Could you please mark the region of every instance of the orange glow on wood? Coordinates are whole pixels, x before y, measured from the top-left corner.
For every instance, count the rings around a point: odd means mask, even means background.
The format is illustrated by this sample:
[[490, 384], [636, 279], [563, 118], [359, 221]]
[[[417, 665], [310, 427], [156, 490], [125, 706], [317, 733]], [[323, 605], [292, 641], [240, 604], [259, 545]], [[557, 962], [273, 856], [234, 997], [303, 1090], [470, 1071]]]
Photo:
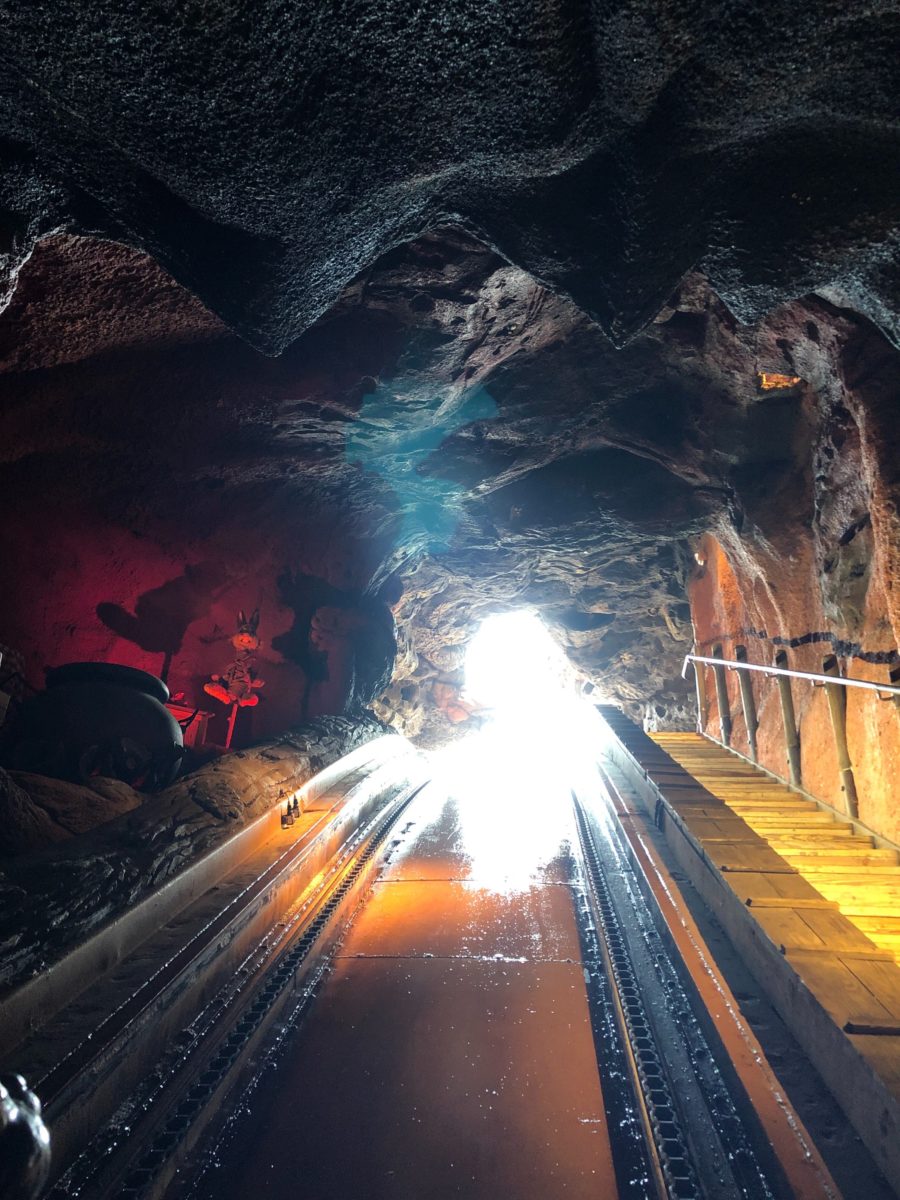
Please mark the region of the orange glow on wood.
[[783, 374], [770, 372], [758, 372], [759, 383], [763, 390], [769, 390], [790, 388], [796, 386], [802, 382], [801, 378], [797, 376]]

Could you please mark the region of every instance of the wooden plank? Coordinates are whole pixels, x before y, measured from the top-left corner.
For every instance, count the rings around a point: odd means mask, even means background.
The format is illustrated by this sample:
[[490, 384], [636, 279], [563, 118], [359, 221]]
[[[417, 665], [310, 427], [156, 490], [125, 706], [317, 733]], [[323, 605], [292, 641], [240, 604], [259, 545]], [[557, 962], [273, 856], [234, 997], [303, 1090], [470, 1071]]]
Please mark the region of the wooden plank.
[[891, 1014], [895, 1019], [900, 1020], [900, 970], [894, 964], [863, 959], [858, 959], [848, 956], [842, 956], [843, 960], [859, 980]]
[[833, 890], [849, 900], [875, 898], [892, 902], [896, 911], [900, 912], [900, 880], [887, 876], [873, 874], [864, 878], [843, 876], [832, 877], [829, 883]]
[[833, 952], [843, 952], [868, 951], [873, 945], [870, 939], [839, 911], [824, 911], [805, 913], [807, 922]]
[[822, 849], [813, 847], [801, 852], [792, 852], [791, 860], [799, 870], [803, 871], [809, 866], [826, 868], [830, 865], [853, 864], [872, 864], [895, 863], [894, 852], [864, 845], [852, 844], [845, 846], [834, 846]]
[[776, 829], [821, 830], [832, 831], [833, 828], [844, 832], [845, 826], [837, 822], [828, 813], [805, 813], [799, 814], [788, 811], [771, 811], [762, 815], [756, 816], [747, 823], [768, 829]]
[[706, 772], [697, 772], [695, 777], [704, 780], [708, 780], [715, 785], [716, 789], [724, 793], [740, 795], [745, 794], [758, 794], [762, 796], [781, 797], [790, 797], [795, 794], [785, 785], [764, 782], [759, 776], [747, 776], [740, 778], [730, 776], [712, 775]]
[[894, 905], [880, 903], [876, 900], [868, 901], [849, 901], [845, 900], [840, 903], [841, 910], [848, 919], [852, 921], [862, 917], [876, 917], [892, 915], [897, 909]]
[[729, 885], [738, 897], [746, 903], [750, 898], [776, 897], [780, 894], [775, 890], [772, 881], [776, 876], [771, 873], [765, 873], [753, 871], [733, 872], [733, 877], [729, 879]]
[[860, 864], [851, 860], [841, 864], [822, 865], [814, 861], [803, 868], [803, 873], [811, 879], [821, 878], [825, 880], [831, 880], [839, 884], [874, 884], [878, 886], [896, 881], [896, 886], [900, 887], [900, 868], [891, 863], [878, 863], [867, 865], [864, 871]]
[[[895, 963], [895, 958], [890, 950], [878, 946], [873, 943], [869, 948], [855, 947], [852, 952], [854, 959], [876, 961], [891, 964]], [[829, 951], [823, 951], [813, 948], [792, 947], [784, 949], [786, 958], [793, 962], [798, 956], [809, 955], [820, 955], [824, 953], [833, 953]]]
[[778, 799], [777, 801], [748, 799], [732, 800], [728, 802], [729, 806], [744, 811], [767, 813], [772, 811], [798, 813], [805, 813], [819, 811], [813, 802], [800, 799]]
[[704, 849], [711, 861], [723, 871], [735, 870], [768, 872], [784, 869], [786, 865], [783, 859], [773, 850], [762, 842], [762, 849], [760, 845], [738, 841], [709, 843]]
[[771, 907], [759, 906], [749, 910], [757, 923], [776, 947], [783, 953], [796, 949], [814, 950], [827, 953], [829, 948], [823, 939], [809, 924], [804, 918], [806, 914], [789, 907]]
[[851, 834], [841, 832], [839, 828], [834, 830], [821, 827], [814, 827], [804, 834], [779, 833], [778, 840], [787, 845], [797, 846], [802, 849], [809, 844], [822, 847], [829, 846], [840, 846], [854, 841]]
[[755, 906], [768, 899], [783, 907], [794, 907], [799, 902], [821, 901], [822, 899], [811, 885], [797, 873], [758, 872], [729, 872], [729, 885], [745, 903], [751, 903]]
[[865, 932], [872, 930], [884, 933], [896, 933], [900, 936], [900, 916], [894, 915], [889, 916], [865, 917], [860, 918], [857, 924]]
[[891, 1023], [894, 1018], [893, 1012], [874, 995], [858, 976], [839, 956], [831, 954], [816, 955], [799, 955], [792, 958], [792, 964], [800, 977], [813, 992], [838, 1025], [842, 1028], [847, 1021], [859, 1024], [882, 1025]]
[[713, 803], [691, 804], [672, 803], [667, 796], [666, 800], [669, 804], [681, 818], [690, 823], [699, 819], [733, 819], [736, 815], [731, 812], [727, 806]]
[[709, 840], [745, 840], [749, 842], [766, 841], [751, 829], [738, 817], [718, 816], [714, 818], [692, 815], [689, 826], [694, 836], [705, 842]]

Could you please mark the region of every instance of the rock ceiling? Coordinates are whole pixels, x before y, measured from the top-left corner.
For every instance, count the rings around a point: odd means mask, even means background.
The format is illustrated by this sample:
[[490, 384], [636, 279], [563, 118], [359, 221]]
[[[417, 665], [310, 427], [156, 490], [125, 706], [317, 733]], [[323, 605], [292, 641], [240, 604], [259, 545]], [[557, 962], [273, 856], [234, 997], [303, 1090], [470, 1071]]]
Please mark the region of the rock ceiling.
[[[897, 17], [887, 5], [470, 3], [455, 6], [190, 3], [136, 7], [70, 2], [5, 10], [0, 100], [0, 294], [10, 298], [0, 322], [5, 512], [26, 525], [29, 505], [89, 505], [138, 537], [160, 541], [177, 525], [190, 541], [245, 547], [249, 530], [267, 545], [278, 528], [280, 564], [395, 608], [402, 636], [397, 678], [385, 709], [418, 728], [425, 684], [453, 671], [474, 618], [500, 605], [539, 605], [582, 671], [625, 699], [676, 716], [685, 699], [677, 671], [691, 636], [684, 584], [695, 536], [778, 538], [786, 523], [802, 537], [814, 505], [809, 449], [818, 405], [832, 405], [848, 346], [881, 356], [897, 330]], [[801, 382], [766, 389], [763, 374]]]

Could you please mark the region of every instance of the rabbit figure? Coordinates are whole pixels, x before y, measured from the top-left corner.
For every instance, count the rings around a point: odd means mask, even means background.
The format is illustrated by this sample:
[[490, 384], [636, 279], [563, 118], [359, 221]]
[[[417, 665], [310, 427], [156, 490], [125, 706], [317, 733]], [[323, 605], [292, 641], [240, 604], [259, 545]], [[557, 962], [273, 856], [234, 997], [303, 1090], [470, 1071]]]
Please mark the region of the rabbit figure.
[[204, 691], [224, 704], [248, 707], [258, 705], [259, 698], [255, 691], [264, 685], [264, 680], [255, 677], [253, 653], [259, 646], [257, 631], [259, 622], [258, 608], [248, 618], [242, 610], [238, 613], [238, 630], [230, 640], [237, 653], [236, 657], [221, 674], [213, 674], [210, 681], [204, 684]]

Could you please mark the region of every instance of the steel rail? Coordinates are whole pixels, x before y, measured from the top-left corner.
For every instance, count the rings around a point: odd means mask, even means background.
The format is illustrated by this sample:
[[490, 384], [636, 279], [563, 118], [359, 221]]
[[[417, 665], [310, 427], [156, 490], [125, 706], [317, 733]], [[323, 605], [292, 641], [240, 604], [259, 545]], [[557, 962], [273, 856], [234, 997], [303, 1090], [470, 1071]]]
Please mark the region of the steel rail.
[[687, 675], [687, 666], [689, 662], [720, 666], [733, 670], [755, 671], [764, 675], [774, 677], [778, 676], [796, 678], [807, 681], [815, 685], [837, 685], [874, 691], [887, 697], [900, 697], [900, 686], [889, 684], [883, 684], [851, 677], [801, 671], [793, 669], [699, 655], [689, 653], [685, 655], [681, 674], [684, 679]]
[[648, 1137], [661, 1173], [666, 1200], [698, 1200], [709, 1195], [762, 1200], [781, 1194], [781, 1178], [771, 1178], [755, 1147], [760, 1132], [749, 1129], [685, 990], [672, 955], [646, 909], [634, 902], [642, 894], [618, 824], [600, 839], [585, 804], [573, 793], [578, 836], [604, 963], [616, 1001], [621, 1036], [635, 1065], [644, 1109], [649, 1120]]
[[[638, 1195], [646, 1195], [645, 1183], [653, 1188], [658, 1200], [669, 1200], [676, 1195], [683, 1200], [699, 1200], [700, 1193], [682, 1132], [670, 1121], [675, 1108], [667, 1080], [662, 1073], [660, 1055], [651, 1036], [633, 969], [622, 939], [598, 854], [581, 805], [572, 793], [583, 871], [594, 925], [588, 938], [607, 985], [605, 997], [612, 1011], [613, 1037], [597, 1051], [602, 1093], [609, 1117], [618, 1117], [619, 1127], [628, 1127], [620, 1114], [614, 1114], [603, 1068], [613, 1053], [626, 1065], [619, 1078], [629, 1081], [647, 1157], [646, 1167], [649, 1177], [645, 1180], [632, 1168], [631, 1176], [619, 1189], [619, 1200], [633, 1190]], [[617, 1087], [616, 1103], [621, 1106], [623, 1098]]]
[[[124, 1003], [111, 1013], [80, 1043], [39, 1079], [37, 1085], [44, 1107], [51, 1107], [61, 1094], [94, 1062], [107, 1052], [174, 982], [187, 971], [216, 940], [221, 937], [256, 899], [301, 865], [314, 852], [315, 846], [304, 837], [283, 852], [161, 967], [137, 987]], [[311, 834], [327, 824], [330, 814], [326, 811], [306, 833]]]
[[[710, 1182], [719, 1196], [769, 1197], [773, 1194], [750, 1149], [751, 1142], [721, 1081], [702, 1078], [708, 1050], [695, 1020], [680, 1012], [682, 992], [673, 1005], [676, 970], [650, 922], [631, 929], [636, 914], [623, 905], [618, 877], [631, 869], [617, 835], [600, 841], [585, 805], [573, 794], [588, 921], [578, 926], [595, 951], [585, 963], [605, 978], [605, 1021], [594, 1033], [599, 1046], [605, 1033], [627, 1069], [609, 1082], [613, 1092], [631, 1079], [634, 1106], [620, 1093], [615, 1099], [616, 1113], [630, 1124], [625, 1140], [642, 1143], [648, 1154], [649, 1182], [661, 1200], [702, 1200]], [[242, 979], [220, 1005], [214, 1002], [192, 1024], [191, 1044], [181, 1044], [179, 1072], [150, 1097], [146, 1125], [129, 1146], [104, 1150], [101, 1138], [55, 1186], [49, 1197], [108, 1195], [111, 1182], [117, 1196], [133, 1200], [155, 1197], [212, 1109], [227, 1106], [243, 1064], [274, 1039], [273, 1013], [284, 1022], [284, 997], [296, 989], [299, 976], [307, 970], [286, 1024], [291, 1025], [309, 1004], [331, 952], [325, 944], [350, 895], [366, 880], [377, 854], [423, 784], [405, 789], [340, 853], [341, 864], [321, 882], [315, 901], [307, 900], [278, 935], [276, 953], [262, 952], [254, 981]], [[685, 1083], [671, 1064], [692, 1062], [697, 1075], [694, 1094], [703, 1098], [713, 1136], [701, 1150], [691, 1102], [684, 1100]], [[619, 1197], [648, 1197], [639, 1175], [631, 1174], [635, 1157], [624, 1145], [624, 1161], [615, 1168], [622, 1182]], [[650, 978], [658, 995], [647, 997], [647, 962], [640, 964], [641, 944], [649, 945]], [[714, 1142], [728, 1148], [715, 1178], [708, 1167], [717, 1154]], [[681, 1050], [671, 1044], [672, 1027], [683, 1041]]]
[[[315, 954], [351, 894], [369, 874], [365, 871], [407, 808], [429, 781], [425, 780], [403, 788], [395, 798], [342, 848], [329, 871], [318, 881], [286, 923], [280, 918], [260, 941], [258, 956], [252, 954], [223, 990], [226, 994], [210, 1001], [186, 1029], [186, 1041], [176, 1047], [177, 1064], [167, 1079], [143, 1096], [132, 1095], [149, 1127], [130, 1145], [121, 1145], [112, 1124], [99, 1131], [82, 1153], [50, 1189], [47, 1200], [62, 1200], [72, 1195], [107, 1195], [110, 1169], [115, 1176], [116, 1196], [132, 1200], [157, 1194], [156, 1183], [214, 1099], [220, 1102], [247, 1052], [263, 1033], [269, 1017], [306, 967], [313, 972], [295, 1009], [305, 1009], [332, 951]], [[118, 1168], [110, 1161], [125, 1149], [128, 1157]], [[255, 956], [259, 963], [246, 965]], [[98, 1176], [104, 1180], [97, 1191]]]
[[840, 1192], [802, 1120], [793, 1109], [781, 1083], [769, 1065], [762, 1048], [741, 1011], [675, 881], [654, 846], [649, 822], [638, 812], [640, 801], [619, 765], [606, 760], [599, 773], [628, 858], [635, 872], [640, 890], [652, 910], [654, 924], [662, 932], [666, 945], [672, 948], [690, 995], [696, 999], [707, 1039], [714, 1043], [742, 1100], [741, 1107], [757, 1131], [770, 1171], [783, 1176], [784, 1186], [775, 1190], [780, 1195], [792, 1194], [796, 1200], [840, 1200]]

